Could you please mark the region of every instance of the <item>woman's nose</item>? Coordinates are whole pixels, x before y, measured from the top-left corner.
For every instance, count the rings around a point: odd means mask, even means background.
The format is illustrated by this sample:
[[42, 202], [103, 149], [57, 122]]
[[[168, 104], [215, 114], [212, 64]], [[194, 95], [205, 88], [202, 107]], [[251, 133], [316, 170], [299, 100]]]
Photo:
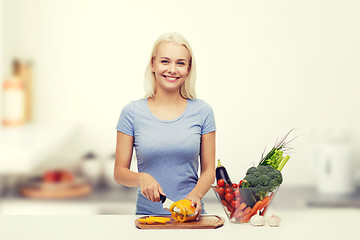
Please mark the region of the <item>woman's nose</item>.
[[169, 73], [176, 73], [176, 65], [174, 64], [170, 64], [168, 69]]

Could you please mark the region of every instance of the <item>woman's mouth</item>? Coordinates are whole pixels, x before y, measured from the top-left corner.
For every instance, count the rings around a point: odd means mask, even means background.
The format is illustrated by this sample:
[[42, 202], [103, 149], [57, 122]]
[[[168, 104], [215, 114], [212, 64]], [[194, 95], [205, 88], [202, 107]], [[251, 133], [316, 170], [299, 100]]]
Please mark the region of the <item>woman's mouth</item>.
[[175, 77], [163, 75], [163, 76], [166, 80], [170, 82], [174, 82], [180, 78], [181, 77]]

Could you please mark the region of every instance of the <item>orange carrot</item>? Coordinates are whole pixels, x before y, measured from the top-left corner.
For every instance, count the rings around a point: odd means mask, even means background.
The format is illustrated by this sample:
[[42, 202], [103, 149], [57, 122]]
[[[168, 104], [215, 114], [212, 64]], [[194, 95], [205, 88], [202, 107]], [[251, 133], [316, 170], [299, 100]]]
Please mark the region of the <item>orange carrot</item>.
[[253, 215], [256, 215], [254, 214], [247, 214], [247, 215], [243, 217], [240, 221], [243, 223], [247, 223], [251, 218]]
[[246, 203], [244, 202], [243, 202], [239, 205], [240, 206], [235, 209], [235, 213], [240, 211], [244, 209], [246, 207]]
[[240, 205], [230, 217], [231, 218], [234, 216], [236, 216], [242, 213], [239, 213], [246, 208], [247, 204], [244, 202], [243, 201]]
[[261, 207], [262, 201], [258, 201], [253, 207], [250, 213], [248, 214], [250, 215], [255, 214], [257, 211], [259, 207], [260, 205]]
[[244, 209], [245, 209], [246, 205], [245, 201], [244, 203], [243, 201], [238, 208], [237, 207], [234, 213], [234, 215], [235, 215]]
[[239, 207], [238, 209], [242, 210], [246, 208], [247, 204], [244, 202], [242, 202]]
[[251, 213], [247, 214], [240, 220], [242, 223], [247, 223], [253, 215], [256, 215], [254, 214], [249, 214]]
[[242, 215], [243, 213], [244, 212], [240, 210], [235, 212], [234, 212], [233, 216], [230, 218], [234, 217], [235, 219], [239, 219], [238, 216], [238, 215]]
[[243, 210], [243, 211], [241, 210], [237, 212], [236, 211], [236, 215], [235, 213], [234, 216], [236, 220], [240, 220], [243, 216], [247, 214], [251, 211], [251, 207], [248, 207]]
[[264, 203], [259, 210], [263, 209], [261, 212], [261, 216], [264, 216], [267, 209], [274, 195], [274, 191], [272, 194], [271, 192], [271, 195], [264, 198], [263, 200], [267, 199], [266, 200], [266, 202], [264, 202]]
[[262, 204], [259, 206], [258, 210], [264, 209], [263, 208], [267, 205], [268, 205], [271, 199], [268, 195], [267, 197], [266, 197], [262, 200]]
[[257, 211], [262, 204], [262, 201], [258, 201], [253, 207], [249, 213], [245, 215], [244, 216], [241, 220], [241, 222], [245, 222], [245, 223], [249, 221], [252, 216], [257, 213]]

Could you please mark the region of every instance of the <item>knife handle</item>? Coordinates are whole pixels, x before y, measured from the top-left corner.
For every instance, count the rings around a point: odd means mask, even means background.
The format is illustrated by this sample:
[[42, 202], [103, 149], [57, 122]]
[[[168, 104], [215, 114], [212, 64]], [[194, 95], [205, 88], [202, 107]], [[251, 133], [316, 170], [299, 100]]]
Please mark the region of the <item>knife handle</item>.
[[165, 202], [166, 198], [166, 196], [161, 194], [160, 195], [160, 200], [163, 204]]

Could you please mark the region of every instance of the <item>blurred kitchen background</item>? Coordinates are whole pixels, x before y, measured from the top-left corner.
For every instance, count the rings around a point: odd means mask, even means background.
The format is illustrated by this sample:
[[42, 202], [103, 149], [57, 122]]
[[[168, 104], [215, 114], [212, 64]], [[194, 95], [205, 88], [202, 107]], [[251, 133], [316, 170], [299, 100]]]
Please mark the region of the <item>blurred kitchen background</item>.
[[[161, 33], [173, 31], [180, 32], [188, 39], [193, 48], [197, 67], [197, 94], [214, 108], [217, 126], [217, 156], [227, 168], [233, 181], [241, 180], [249, 166], [258, 162], [264, 149], [270, 150], [274, 143], [295, 127], [289, 138], [298, 136], [291, 144], [294, 150], [289, 161], [283, 171], [284, 181], [273, 206], [283, 207], [336, 206], [360, 207], [360, 195], [358, 189], [360, 182], [360, 114], [359, 109], [360, 67], [360, 2], [356, 0], [315, 0], [295, 1], [279, 0], [241, 1], [187, 0], [181, 1], [57, 0], [0, 0], [0, 75], [2, 83], [0, 94], [0, 114], [2, 122], [0, 129], [0, 214], [134, 214], [136, 189], [116, 185], [112, 179], [116, 134], [115, 127], [122, 107], [132, 100], [144, 97], [143, 76], [153, 42]], [[66, 177], [60, 176], [64, 182], [55, 188], [45, 182], [59, 175], [59, 171], [70, 173], [77, 187], [70, 190]], [[211, 189], [205, 198], [211, 212], [222, 211]], [[136, 172], [136, 161], [134, 157], [131, 168]], [[297, 193], [297, 201], [287, 201]]]

